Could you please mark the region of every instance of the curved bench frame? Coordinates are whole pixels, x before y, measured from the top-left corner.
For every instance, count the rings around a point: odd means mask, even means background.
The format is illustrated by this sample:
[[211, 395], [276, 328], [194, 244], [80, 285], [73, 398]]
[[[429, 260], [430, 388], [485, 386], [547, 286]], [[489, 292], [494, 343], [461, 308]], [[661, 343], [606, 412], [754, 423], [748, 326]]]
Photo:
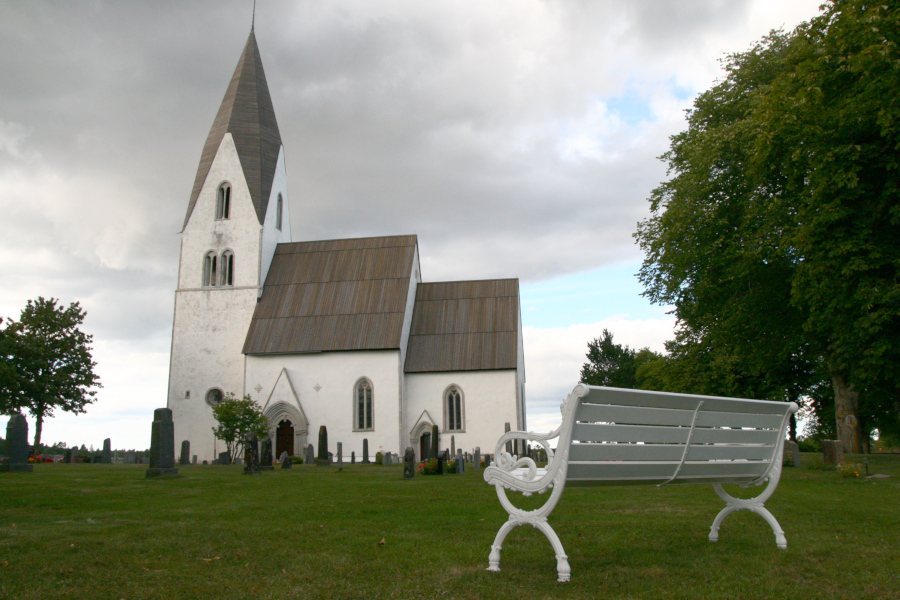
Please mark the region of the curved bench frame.
[[[557, 505], [565, 487], [573, 427], [578, 404], [589, 392], [588, 386], [579, 383], [560, 406], [564, 420], [558, 429], [546, 434], [515, 431], [508, 432], [499, 439], [495, 449], [496, 463], [485, 470], [484, 477], [487, 483], [495, 486], [500, 503], [509, 515], [509, 519], [501, 526], [491, 546], [488, 571], [499, 571], [502, 544], [510, 532], [517, 527], [529, 525], [541, 531], [551, 543], [557, 560], [558, 582], [570, 581], [571, 568], [559, 537], [548, 522], [548, 518]], [[734, 498], [723, 489], [721, 483], [713, 483], [714, 490], [727, 505], [716, 516], [710, 529], [709, 541], [717, 542], [719, 528], [726, 517], [735, 511], [748, 510], [761, 516], [772, 528], [778, 548], [787, 549], [787, 543], [784, 533], [775, 517], [763, 505], [773, 494], [778, 484], [782, 470], [781, 459], [784, 442], [784, 434], [789, 416], [798, 410], [797, 404], [791, 403], [787, 408], [772, 460], [765, 474], [755, 480], [737, 484], [744, 488], [767, 483], [766, 488], [756, 497], [749, 499]], [[505, 451], [505, 444], [513, 440], [523, 440], [539, 444], [548, 453], [547, 469], [539, 469], [530, 457], [518, 458]], [[527, 511], [515, 507], [506, 496], [506, 490], [520, 492], [526, 496], [552, 490], [548, 500], [538, 509]], [[557, 453], [550, 448], [549, 441], [558, 438]], [[677, 472], [666, 483], [676, 479]]]

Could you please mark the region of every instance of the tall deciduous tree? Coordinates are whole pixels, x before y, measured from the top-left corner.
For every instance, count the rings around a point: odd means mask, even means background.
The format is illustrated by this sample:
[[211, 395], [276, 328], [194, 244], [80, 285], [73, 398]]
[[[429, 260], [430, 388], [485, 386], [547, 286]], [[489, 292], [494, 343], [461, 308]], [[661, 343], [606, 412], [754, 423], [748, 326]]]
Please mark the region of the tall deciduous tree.
[[900, 348], [900, 206], [897, 202], [900, 168], [897, 126], [900, 107], [896, 90], [900, 88], [900, 7], [847, 0], [824, 4], [823, 14], [790, 34], [772, 33], [747, 52], [727, 57], [725, 79], [698, 97], [688, 116], [688, 130], [673, 137], [670, 151], [664, 155], [673, 177], [652, 193], [652, 217], [639, 224], [636, 237], [647, 255], [640, 276], [650, 300], [674, 305], [678, 323], [676, 338], [669, 346], [673, 378], [694, 384], [696, 392], [792, 399], [816, 389], [825, 376], [833, 382], [837, 430], [848, 451], [864, 450], [871, 426], [896, 427]]
[[44, 418], [52, 416], [55, 409], [76, 413], [85, 412], [85, 407], [94, 401], [97, 389], [101, 387], [99, 377], [94, 371], [96, 364], [92, 359], [91, 350], [92, 337], [79, 329], [86, 314], [77, 302], [66, 308], [57, 305], [57, 299], [40, 297], [33, 301], [29, 300], [18, 321], [10, 321], [0, 335], [0, 344], [4, 356], [5, 368], [3, 410], [8, 413], [26, 409], [35, 419], [34, 447], [39, 448]]
[[220, 425], [212, 428], [214, 435], [225, 442], [229, 454], [233, 459], [237, 457], [248, 434], [253, 433], [260, 439], [268, 438], [268, 422], [257, 403], [247, 394], [241, 399], [236, 398], [230, 391], [213, 409], [214, 416]]

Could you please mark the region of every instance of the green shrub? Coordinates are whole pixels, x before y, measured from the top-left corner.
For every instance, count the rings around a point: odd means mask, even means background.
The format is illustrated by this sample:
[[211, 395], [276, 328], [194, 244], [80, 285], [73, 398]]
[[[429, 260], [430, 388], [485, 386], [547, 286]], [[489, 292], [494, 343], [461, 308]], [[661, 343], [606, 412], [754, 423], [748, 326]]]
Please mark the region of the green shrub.
[[375, 458], [375, 463], [379, 465], [383, 464], [383, 453], [381, 452], [377, 452]]
[[838, 471], [841, 477], [845, 478], [854, 477], [859, 477], [863, 471], [864, 468], [861, 464], [849, 462], [843, 462], [838, 467]]

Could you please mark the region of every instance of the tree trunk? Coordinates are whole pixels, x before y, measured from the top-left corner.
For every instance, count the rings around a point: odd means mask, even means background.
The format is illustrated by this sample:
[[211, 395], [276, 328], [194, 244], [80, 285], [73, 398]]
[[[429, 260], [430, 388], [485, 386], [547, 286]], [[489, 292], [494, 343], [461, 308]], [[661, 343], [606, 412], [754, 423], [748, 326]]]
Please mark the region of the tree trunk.
[[792, 413], [789, 419], [789, 439], [794, 442], [797, 442], [797, 424], [796, 415]]
[[35, 431], [34, 442], [34, 452], [35, 456], [39, 454], [39, 446], [41, 438], [42, 432], [42, 426], [43, 416], [39, 414], [36, 419]]
[[832, 378], [835, 395], [835, 408], [837, 432], [845, 453], [861, 453], [861, 448], [860, 442], [863, 437], [858, 416], [858, 394], [842, 375], [833, 373]]

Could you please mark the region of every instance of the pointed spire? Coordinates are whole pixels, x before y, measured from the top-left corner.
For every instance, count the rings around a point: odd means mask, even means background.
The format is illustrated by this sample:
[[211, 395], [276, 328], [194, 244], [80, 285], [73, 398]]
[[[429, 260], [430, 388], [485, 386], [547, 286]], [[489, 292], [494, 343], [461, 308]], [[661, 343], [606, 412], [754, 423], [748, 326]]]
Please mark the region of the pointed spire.
[[264, 221], [279, 152], [282, 143], [254, 32], [252, 29], [206, 141], [198, 168], [184, 224], [186, 226], [220, 144], [226, 132], [232, 134], [255, 209], [260, 223]]

